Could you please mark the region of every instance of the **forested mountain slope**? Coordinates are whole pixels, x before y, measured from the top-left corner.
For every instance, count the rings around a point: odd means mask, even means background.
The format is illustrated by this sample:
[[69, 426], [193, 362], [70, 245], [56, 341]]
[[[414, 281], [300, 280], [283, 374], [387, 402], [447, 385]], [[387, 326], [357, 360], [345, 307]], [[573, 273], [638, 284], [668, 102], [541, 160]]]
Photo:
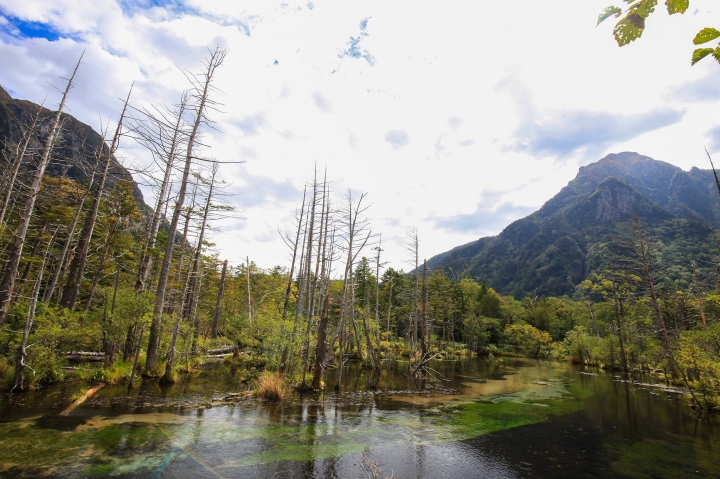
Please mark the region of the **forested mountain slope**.
[[720, 203], [712, 171], [695, 168], [687, 172], [675, 166], [632, 152], [609, 155], [597, 162], [581, 168], [576, 178], [534, 213], [509, 225], [498, 236], [482, 238], [431, 258], [427, 264], [432, 267], [485, 281], [498, 291], [519, 297], [536, 290], [539, 295], [554, 295], [573, 294], [576, 285], [593, 273], [632, 259], [632, 244], [636, 236], [633, 219], [636, 213], [643, 229], [658, 251], [658, 259], [669, 272], [663, 281], [668, 285], [685, 286], [691, 281], [690, 262], [695, 259], [701, 267], [710, 265], [710, 258], [717, 250], [711, 235], [705, 225], [717, 226], [720, 221]]
[[[55, 144], [53, 150], [53, 156], [46, 172], [52, 176], [64, 176], [84, 184], [96, 163], [95, 152], [103, 139], [93, 128], [69, 115], [62, 113], [63, 126], [59, 139]], [[31, 124], [37, 111], [41, 108], [41, 135], [46, 132], [42, 122], [51, 118], [52, 111], [26, 100], [13, 99], [0, 85], [0, 139], [10, 143], [18, 143], [22, 141], [23, 127]], [[111, 186], [121, 179], [133, 181], [133, 195], [143, 203], [143, 195], [128, 170], [124, 167], [113, 157], [107, 183]], [[0, 144], [0, 148], [11, 146]], [[35, 143], [34, 147], [39, 148], [39, 143]]]

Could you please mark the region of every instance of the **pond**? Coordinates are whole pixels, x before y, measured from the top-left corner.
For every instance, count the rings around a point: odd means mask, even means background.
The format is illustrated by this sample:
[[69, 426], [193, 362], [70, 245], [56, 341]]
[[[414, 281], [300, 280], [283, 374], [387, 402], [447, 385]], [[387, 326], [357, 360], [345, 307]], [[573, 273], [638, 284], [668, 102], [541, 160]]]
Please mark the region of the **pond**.
[[[503, 362], [489, 363], [478, 357], [460, 361], [438, 361], [431, 365], [435, 379], [423, 385], [408, 379], [406, 362], [393, 362], [376, 377], [354, 364], [344, 370], [343, 392], [299, 396], [278, 404], [244, 396], [232, 404], [218, 405], [217, 399], [247, 388], [231, 369], [220, 363], [185, 379], [182, 383], [162, 388], [155, 381], [137, 381], [130, 393], [125, 386], [107, 386], [72, 411], [65, 410], [86, 386], [71, 382], [17, 395], [3, 394], [0, 398], [0, 477], [46, 477], [265, 478], [269, 477], [320, 478], [394, 477], [399, 478], [476, 478], [605, 477], [652, 478], [720, 477], [720, 420], [696, 417], [679, 393], [655, 385], [651, 378], [638, 377], [631, 384], [610, 373], [584, 369], [561, 362], [503, 358]], [[335, 378], [330, 374], [326, 383], [335, 385]]]

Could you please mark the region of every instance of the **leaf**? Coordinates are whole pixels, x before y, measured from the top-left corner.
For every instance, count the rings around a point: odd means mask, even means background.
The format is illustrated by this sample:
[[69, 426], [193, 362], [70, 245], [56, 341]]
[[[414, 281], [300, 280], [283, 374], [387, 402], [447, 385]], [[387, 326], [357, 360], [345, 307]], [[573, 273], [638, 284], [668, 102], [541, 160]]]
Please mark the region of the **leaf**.
[[695, 37], [693, 41], [695, 45], [706, 43], [720, 37], [720, 31], [714, 28], [708, 27], [701, 30]]
[[636, 14], [630, 14], [617, 23], [613, 31], [614, 36], [619, 46], [623, 46], [641, 37], [644, 27], [644, 18]]
[[[654, 10], [657, 4], [657, 0], [643, 0], [642, 2], [632, 7], [634, 13], [642, 17], [643, 21], [643, 26], [638, 28], [644, 28], [644, 19], [648, 17]], [[627, 16], [629, 17], [632, 16], [632, 13]]]
[[602, 13], [598, 16], [598, 20], [596, 26], [598, 25], [608, 18], [612, 16], [618, 17], [622, 12], [622, 8], [611, 6], [604, 9]]
[[671, 15], [676, 13], [680, 13], [682, 14], [686, 11], [689, 6], [689, 0], [666, 0], [665, 4], [666, 4], [668, 12]]
[[691, 65], [694, 65], [708, 55], [716, 51], [712, 48], [699, 48], [701, 49], [697, 49], [693, 52]]
[[642, 15], [632, 13], [632, 14], [627, 15], [626, 20], [635, 27], [642, 30], [645, 26], [645, 17], [641, 16]]
[[718, 63], [720, 63], [720, 47], [717, 47], [713, 52], [712, 54]]

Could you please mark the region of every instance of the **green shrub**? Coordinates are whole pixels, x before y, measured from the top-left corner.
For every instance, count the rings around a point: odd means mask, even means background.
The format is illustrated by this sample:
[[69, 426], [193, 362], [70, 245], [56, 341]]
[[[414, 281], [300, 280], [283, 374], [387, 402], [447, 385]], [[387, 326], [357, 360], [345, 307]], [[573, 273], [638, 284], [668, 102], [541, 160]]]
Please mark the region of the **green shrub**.
[[540, 330], [529, 324], [513, 324], [506, 327], [504, 331], [504, 335], [507, 342], [514, 348], [515, 352], [536, 358], [542, 357], [546, 357], [550, 356], [552, 339], [549, 333]]

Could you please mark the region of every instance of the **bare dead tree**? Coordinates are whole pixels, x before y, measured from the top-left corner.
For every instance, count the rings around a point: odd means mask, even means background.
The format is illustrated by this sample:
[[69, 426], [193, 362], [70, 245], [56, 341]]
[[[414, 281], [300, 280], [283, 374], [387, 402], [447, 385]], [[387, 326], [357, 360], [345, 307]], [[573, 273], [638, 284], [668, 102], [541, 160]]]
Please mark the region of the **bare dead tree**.
[[292, 255], [291, 267], [289, 272], [284, 301], [282, 319], [286, 319], [292, 285], [296, 259], [299, 238], [302, 227], [302, 221], [305, 207], [306, 191], [305, 187], [301, 208], [297, 222], [298, 223], [295, 241], [291, 243], [289, 243], [292, 247], [293, 252]]
[[105, 160], [102, 173], [100, 175], [96, 192], [91, 208], [86, 218], [84, 226], [80, 234], [80, 238], [71, 262], [67, 280], [61, 296], [60, 305], [69, 308], [74, 308], [77, 300], [85, 269], [91, 240], [96, 222], [110, 167], [114, 155], [118, 148], [122, 133], [123, 123], [134, 84], [132, 84], [126, 99], [111, 143], [105, 154]]
[[67, 265], [66, 261], [73, 239], [76, 228], [83, 209], [84, 204], [91, 192], [97, 168], [100, 163], [100, 157], [105, 140], [105, 135], [104, 133], [102, 139], [95, 153], [95, 166], [92, 171], [87, 190], [81, 197], [72, 220], [68, 228], [67, 235], [57, 262], [51, 281], [44, 294], [43, 300], [47, 307], [51, 300], [59, 280], [63, 277]]
[[425, 260], [423, 264], [422, 304], [421, 309], [421, 355], [424, 359], [427, 355], [429, 350], [429, 346], [427, 318], [428, 289], [427, 282], [427, 261]]
[[[166, 383], [174, 383], [175, 379], [173, 373], [177, 342], [181, 322], [183, 317], [184, 303], [185, 298], [189, 295], [190, 272], [188, 270], [183, 289], [180, 298], [180, 304], [176, 312], [176, 317], [171, 339], [170, 347], [167, 354], [166, 368], [163, 377], [161, 378], [161, 382]], [[180, 263], [180, 269], [182, 269], [183, 257]]]
[[[209, 189], [206, 197], [206, 201], [202, 212], [201, 223], [198, 236], [197, 245], [192, 261], [189, 285], [189, 300], [186, 308], [185, 315], [190, 320], [196, 303], [196, 291], [201, 258], [207, 223], [211, 210], [214, 190], [218, 184], [216, 180], [219, 164], [213, 163], [211, 171], [210, 178], [207, 180], [200, 178], [200, 181], [207, 184]], [[193, 352], [197, 351], [197, 341], [199, 337], [199, 325], [195, 323], [193, 335]]]
[[228, 260], [224, 260], [219, 284], [218, 295], [216, 304], [215, 313], [213, 317], [211, 332], [211, 338], [215, 339], [218, 337], [219, 329], [219, 323], [224, 292], [226, 275], [228, 263]]
[[360, 352], [360, 343], [354, 318], [354, 293], [353, 266], [357, 257], [369, 240], [372, 231], [368, 232], [363, 242], [358, 245], [355, 240], [357, 236], [367, 230], [367, 220], [358, 221], [358, 217], [368, 209], [362, 205], [366, 194], [362, 194], [356, 204], [352, 198], [352, 192], [348, 191], [347, 207], [344, 213], [346, 217], [346, 244], [345, 248], [347, 256], [344, 273], [340, 316], [336, 331], [331, 341], [333, 345], [336, 337], [340, 337], [340, 355], [336, 388], [340, 388], [342, 384], [344, 335], [345, 320], [349, 315], [352, 328], [353, 328], [358, 349]]
[[650, 296], [651, 302], [655, 315], [662, 342], [664, 354], [668, 360], [672, 359], [672, 352], [669, 338], [655, 287], [655, 280], [653, 274], [653, 267], [651, 253], [649, 246], [645, 239], [644, 234], [640, 225], [639, 218], [635, 215], [634, 223], [637, 240], [636, 254], [640, 264], [641, 272]]
[[[147, 279], [152, 266], [152, 256], [151, 251], [155, 248], [159, 226], [164, 218], [163, 209], [167, 207], [167, 196], [171, 190], [170, 183], [171, 175], [175, 161], [181, 152], [181, 145], [186, 136], [183, 127], [183, 117], [189, 101], [189, 96], [187, 92], [183, 92], [177, 111], [168, 112], [155, 108], [154, 112], [146, 111], [145, 115], [149, 120], [150, 126], [146, 128], [137, 128], [142, 143], [150, 150], [157, 162], [161, 164], [164, 171], [153, 213], [143, 246], [143, 250], [139, 264], [135, 288], [138, 292], [147, 290]], [[168, 123], [173, 124], [172, 128], [168, 128]]]
[[320, 312], [320, 320], [318, 326], [317, 343], [315, 353], [315, 362], [313, 370], [313, 378], [312, 385], [313, 389], [320, 389], [323, 373], [323, 360], [325, 356], [326, 342], [326, 334], [330, 303], [330, 297], [325, 295], [325, 301]]
[[[375, 322], [377, 330], [377, 338], [378, 352], [380, 349], [381, 339], [379, 309], [379, 285], [380, 277], [379, 273], [381, 264], [380, 260], [381, 252], [384, 250], [381, 248], [382, 242], [381, 234], [378, 238], [378, 245], [372, 249], [377, 252], [376, 259], [376, 266], [375, 289]], [[389, 332], [389, 326], [388, 329]]]
[[[291, 267], [288, 276], [288, 280], [285, 293], [282, 316], [283, 323], [282, 327], [284, 331], [287, 315], [294, 276], [296, 257], [299, 246], [299, 238], [302, 227], [302, 222], [305, 209], [306, 191], [305, 187], [299, 215], [297, 218], [297, 230], [294, 242], [290, 242], [290, 238], [283, 238], [287, 245], [290, 246], [293, 252], [292, 255]], [[290, 343], [286, 341], [281, 358], [279, 369], [279, 374], [284, 375], [286, 370], [289, 351]], [[293, 340], [296, 331], [296, 327], [293, 333]]]
[[27, 342], [33, 325], [37, 302], [47, 259], [54, 241], [55, 235], [59, 229], [56, 228], [55, 232], [47, 245], [35, 283], [31, 296], [22, 337], [20, 344], [17, 349], [16, 358], [14, 384], [11, 391], [17, 389], [22, 390], [23, 388], [25, 363]]
[[410, 313], [408, 335], [413, 348], [413, 352], [417, 350], [418, 330], [419, 289], [419, 240], [417, 230], [414, 228], [406, 232], [406, 240], [402, 245], [412, 258], [409, 262], [414, 265], [414, 279], [412, 303], [412, 309]]
[[154, 371], [157, 364], [159, 350], [160, 330], [168, 277], [179, 217], [184, 204], [187, 185], [191, 166], [194, 158], [194, 149], [197, 143], [200, 126], [206, 122], [205, 110], [211, 102], [209, 97], [211, 90], [211, 85], [217, 68], [222, 65], [227, 52], [218, 46], [211, 52], [205, 63], [205, 71], [193, 79], [193, 96], [195, 100], [194, 111], [194, 122], [188, 138], [184, 168], [178, 196], [169, 229], [167, 242], [159, 276], [156, 294], [156, 300], [150, 332], [146, 363], [146, 372]]
[[315, 169], [312, 187], [313, 193], [310, 208], [310, 215], [309, 228], [307, 238], [307, 248], [305, 260], [306, 261], [305, 270], [306, 274], [305, 283], [305, 293], [307, 304], [305, 309], [307, 316], [306, 339], [303, 354], [303, 361], [304, 367], [303, 369], [302, 384], [305, 385], [305, 376], [308, 369], [309, 360], [310, 338], [312, 321], [311, 300], [312, 293], [311, 290], [311, 284], [312, 278], [311, 271], [313, 247], [313, 238], [315, 218], [315, 211], [317, 203], [317, 195], [318, 191], [317, 178], [317, 169]]
[[50, 127], [38, 165], [28, 192], [28, 196], [22, 216], [13, 236], [13, 240], [2, 279], [0, 281], [0, 328], [3, 327], [8, 311], [10, 301], [18, 271], [18, 267], [29, 225], [32, 217], [37, 196], [43, 176], [48, 165], [55, 140], [59, 132], [62, 110], [64, 109], [68, 94], [72, 87], [74, 79], [82, 59], [82, 54], [66, 86], [60, 103]]
[[[6, 213], [9, 206], [17, 177], [35, 133], [40, 114], [43, 109], [41, 105], [34, 116], [31, 125], [27, 128], [23, 134], [23, 139], [15, 146], [11, 161], [7, 161], [11, 166], [10, 175], [7, 182], [5, 195], [0, 209], [0, 224], [4, 223]], [[6, 142], [6, 149], [3, 151], [8, 151]]]

